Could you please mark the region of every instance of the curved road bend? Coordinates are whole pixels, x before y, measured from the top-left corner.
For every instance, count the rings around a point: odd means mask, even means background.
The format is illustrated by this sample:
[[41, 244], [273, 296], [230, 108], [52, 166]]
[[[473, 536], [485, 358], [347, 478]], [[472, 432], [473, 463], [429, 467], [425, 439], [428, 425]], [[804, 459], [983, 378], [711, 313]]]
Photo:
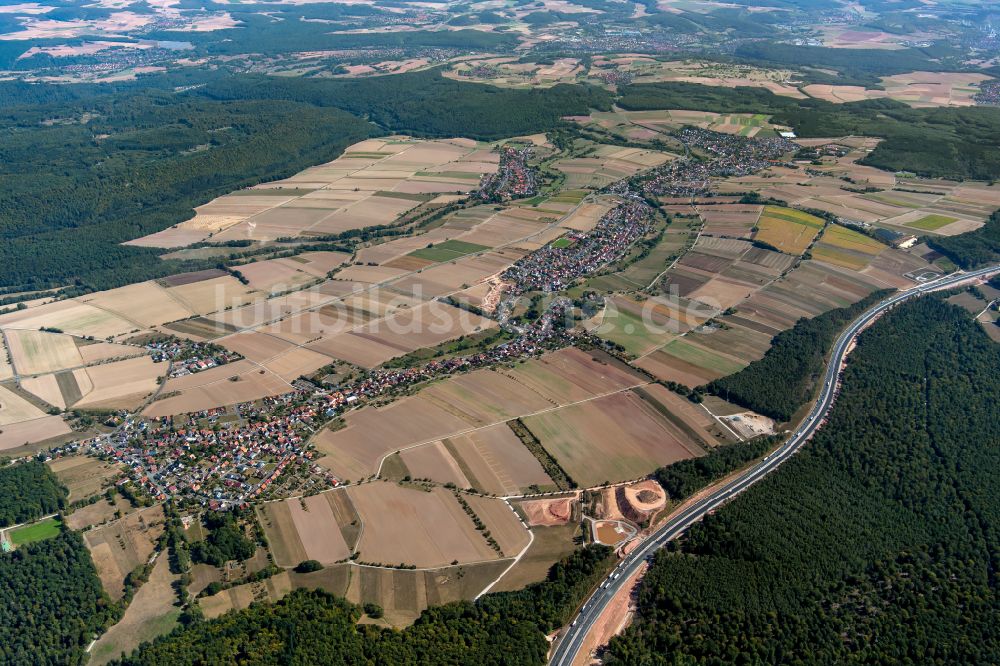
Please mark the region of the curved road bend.
[[550, 660], [550, 666], [570, 666], [579, 653], [588, 634], [613, 597], [639, 568], [644, 560], [706, 515], [765, 476], [796, 453], [820, 426], [835, 400], [840, 369], [852, 342], [861, 330], [890, 308], [906, 300], [934, 291], [951, 287], [961, 282], [1000, 272], [1000, 264], [967, 273], [957, 273], [937, 279], [896, 294], [877, 304], [860, 316], [840, 335], [835, 344], [818, 399], [807, 417], [783, 445], [735, 479], [678, 514], [644, 539], [641, 544], [620, 562], [610, 575], [582, 606], [579, 612], [558, 642]]

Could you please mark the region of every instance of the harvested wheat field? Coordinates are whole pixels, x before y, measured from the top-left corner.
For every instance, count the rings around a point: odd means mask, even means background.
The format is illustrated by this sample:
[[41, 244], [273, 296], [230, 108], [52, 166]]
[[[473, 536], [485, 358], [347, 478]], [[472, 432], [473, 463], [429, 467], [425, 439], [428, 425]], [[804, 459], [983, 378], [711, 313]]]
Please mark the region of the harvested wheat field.
[[80, 302], [90, 304], [103, 310], [112, 311], [124, 319], [145, 327], [150, 327], [190, 317], [195, 313], [172, 296], [169, 291], [156, 282], [150, 281], [131, 285], [78, 298]]
[[243, 356], [253, 362], [260, 363], [275, 357], [294, 348], [292, 344], [284, 340], [264, 333], [253, 331], [244, 331], [219, 339], [215, 342]]
[[331, 357], [303, 348], [296, 348], [268, 361], [264, 366], [271, 373], [279, 377], [286, 382], [291, 382], [300, 377], [309, 375], [332, 362]]
[[527, 528], [512, 508], [504, 502], [493, 498], [488, 498], [476, 495], [463, 495], [464, 499], [487, 528], [486, 529], [499, 545], [503, 556], [508, 557], [515, 556], [529, 543], [529, 536]]
[[824, 224], [822, 220], [814, 216], [796, 210], [771, 206], [767, 206], [762, 214], [758, 223], [758, 232], [754, 235], [754, 239], [768, 244], [784, 252], [795, 255], [802, 254], [815, 237]]
[[586, 232], [590, 231], [605, 214], [615, 207], [615, 202], [610, 200], [597, 203], [588, 203], [582, 204], [571, 214], [565, 219], [560, 222], [561, 227], [577, 231]]
[[84, 363], [73, 336], [36, 330], [12, 330], [8, 329], [5, 333], [13, 367], [21, 375], [35, 375], [80, 366]]
[[77, 339], [76, 343], [83, 363], [88, 365], [111, 360], [119, 360], [147, 354], [148, 352], [143, 348], [131, 345], [105, 342], [93, 342]]
[[459, 488], [468, 489], [473, 487], [472, 483], [467, 477], [458, 461], [450, 452], [442, 441], [432, 443], [401, 451], [400, 458], [409, 476], [414, 479], [428, 479], [441, 484], [453, 484]]
[[6, 424], [0, 426], [0, 451], [10, 451], [17, 448], [70, 434], [72, 430], [60, 416], [42, 416], [29, 420]]
[[606, 481], [617, 482], [644, 476], [659, 467], [684, 459], [704, 455], [704, 450], [685, 433], [639, 396], [631, 392], [621, 392], [584, 403], [525, 418], [523, 422], [572, 479], [582, 486], [588, 487], [598, 485]]
[[181, 390], [179, 395], [171, 395], [155, 401], [143, 410], [143, 416], [154, 417], [180, 414], [256, 400], [264, 397], [283, 394], [293, 390], [289, 384], [275, 375], [263, 369], [250, 371], [236, 375], [229, 366], [222, 366], [222, 370], [229, 368], [230, 372], [227, 378]]
[[432, 442], [471, 428], [467, 422], [434, 405], [419, 395], [404, 398], [382, 408], [366, 407], [345, 415], [346, 427], [337, 431], [323, 430], [312, 440], [318, 451], [326, 456], [318, 461], [343, 479], [358, 479], [375, 473], [382, 458], [391, 452], [424, 442]]
[[398, 138], [393, 142], [377, 141], [381, 148], [371, 150], [372, 141], [364, 141], [351, 147], [334, 161], [306, 169], [286, 179], [262, 184], [252, 189], [231, 193], [197, 208], [193, 218], [171, 228], [130, 242], [139, 246], [175, 248], [204, 240], [212, 233], [212, 241], [244, 240], [270, 241], [280, 237], [317, 236], [370, 226], [391, 224], [402, 214], [420, 204], [422, 199], [405, 194], [468, 192], [477, 186], [482, 174], [496, 172], [499, 156], [478, 150], [475, 144], [460, 140], [426, 140]]
[[106, 338], [141, 330], [141, 327], [114, 314], [89, 305], [71, 300], [64, 300], [33, 307], [0, 316], [0, 327], [6, 330], [15, 329], [38, 330], [44, 327], [60, 330], [68, 334], [84, 337]]
[[149, 356], [144, 356], [121, 361], [88, 367], [87, 372], [94, 388], [75, 404], [80, 407], [115, 409], [129, 409], [137, 407], [145, 398], [156, 390], [158, 386], [157, 379], [167, 371], [166, 363], [155, 364]]
[[0, 426], [41, 418], [45, 415], [43, 411], [27, 400], [8, 388], [0, 385]]
[[488, 544], [450, 491], [438, 486], [428, 491], [377, 481], [351, 487], [347, 490], [365, 526], [358, 547], [360, 561], [390, 564], [405, 563], [422, 567], [443, 566], [455, 560], [461, 563], [495, 559], [499, 556]]
[[64, 396], [57, 379], [57, 375], [52, 373], [44, 375], [22, 379], [20, 383], [21, 388], [31, 394], [43, 401], [60, 409], [65, 409], [67, 406], [67, 401]]
[[646, 379], [619, 361], [599, 351], [585, 352], [572, 346], [520, 364], [506, 374], [530, 390], [537, 392], [555, 405], [563, 405], [629, 387], [637, 386], [646, 383]]
[[501, 495], [515, 495], [533, 488], [552, 490], [555, 486], [538, 461], [505, 423], [501, 423], [403, 452], [402, 457], [414, 478], [429, 478], [442, 483], [452, 482], [461, 487], [473, 488], [486, 493]]
[[176, 300], [192, 312], [201, 315], [222, 311], [228, 308], [238, 307], [265, 297], [264, 294], [255, 290], [249, 286], [241, 283], [234, 277], [227, 275], [218, 277], [169, 287], [166, 291]]
[[[279, 502], [266, 503], [261, 509], [261, 518], [276, 565], [284, 567], [293, 567], [305, 560], [314, 559], [327, 566], [350, 557], [351, 549], [344, 537], [343, 528], [351, 528], [345, 516], [340, 517], [345, 523], [342, 527], [328, 497], [331, 493], [322, 493], [301, 499], [294, 498]], [[343, 494], [343, 490], [334, 492]]]
[[502, 422], [514, 417], [542, 410], [552, 406], [552, 401], [529, 390], [501, 368], [496, 370], [484, 369], [450, 377], [445, 381], [433, 384], [422, 391], [420, 396], [442, 409], [476, 426], [484, 426]]

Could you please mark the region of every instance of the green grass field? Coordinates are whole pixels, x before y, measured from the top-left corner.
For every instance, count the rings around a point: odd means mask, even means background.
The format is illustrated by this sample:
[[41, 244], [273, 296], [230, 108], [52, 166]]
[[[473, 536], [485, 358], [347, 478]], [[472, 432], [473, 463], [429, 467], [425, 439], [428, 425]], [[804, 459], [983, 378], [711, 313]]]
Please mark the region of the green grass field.
[[570, 238], [562, 237], [553, 242], [552, 245], [553, 248], [560, 249], [565, 248], [571, 246], [573, 242]]
[[62, 524], [57, 518], [50, 518], [40, 522], [13, 530], [8, 535], [11, 542], [16, 546], [23, 545], [47, 539], [58, 535], [61, 530]]
[[745, 365], [723, 357], [703, 348], [695, 346], [680, 338], [670, 342], [662, 348], [663, 352], [681, 359], [687, 362], [724, 375], [729, 375], [742, 369]]
[[609, 340], [624, 347], [627, 353], [637, 356], [647, 353], [666, 343], [677, 336], [676, 332], [662, 328], [650, 327], [643, 320], [641, 315], [622, 308], [615, 308], [612, 315], [605, 318], [602, 325], [598, 330], [598, 335], [602, 338]]
[[884, 250], [886, 246], [879, 241], [853, 230], [837, 225], [832, 225], [825, 231], [822, 242], [841, 249], [852, 250], [869, 254], [877, 254]]
[[427, 260], [438, 262], [450, 261], [473, 253], [489, 249], [490, 247], [456, 240], [448, 240], [429, 247], [420, 249], [407, 255]]
[[905, 226], [923, 230], [934, 231], [957, 221], [957, 218], [950, 217], [936, 214], [930, 214]]
[[576, 204], [582, 201], [589, 193], [587, 190], [567, 190], [549, 198], [549, 201], [556, 203], [565, 203]]
[[823, 220], [809, 213], [793, 209], [776, 206], [766, 206], [762, 214], [764, 216], [780, 219], [801, 224], [818, 229], [822, 228], [824, 224]]

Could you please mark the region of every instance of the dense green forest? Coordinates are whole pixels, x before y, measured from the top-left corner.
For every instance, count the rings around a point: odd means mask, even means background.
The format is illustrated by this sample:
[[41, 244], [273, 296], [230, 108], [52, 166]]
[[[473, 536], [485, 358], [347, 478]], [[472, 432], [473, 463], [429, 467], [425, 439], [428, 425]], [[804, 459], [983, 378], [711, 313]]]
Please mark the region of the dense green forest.
[[562, 124], [561, 117], [588, 113], [590, 109], [610, 110], [612, 98], [608, 92], [595, 86], [560, 84], [547, 89], [510, 89], [458, 81], [443, 77], [439, 68], [387, 77], [336, 80], [311, 78], [267, 77], [229, 77], [197, 90], [195, 94], [218, 100], [280, 99], [297, 101], [319, 106], [332, 106], [370, 119], [389, 131], [436, 137], [462, 136], [484, 140], [494, 140], [528, 133], [546, 131]]
[[60, 535], [24, 546], [9, 554], [0, 554], [0, 662], [12, 665], [26, 665], [51, 664], [55, 665], [80, 664], [87, 662], [84, 648], [98, 631], [116, 619], [118, 610], [107, 598], [82, 538], [76, 532], [66, 531]]
[[255, 543], [248, 539], [238, 525], [234, 514], [230, 512], [208, 512], [202, 518], [204, 526], [209, 530], [208, 536], [203, 540], [195, 542], [191, 547], [191, 557], [194, 562], [202, 562], [221, 568], [228, 561], [232, 560], [243, 561], [252, 557], [257, 549]]
[[61, 510], [65, 507], [68, 493], [45, 463], [36, 460], [23, 463], [0, 467], [0, 527], [23, 523]]
[[992, 214], [983, 227], [969, 232], [949, 237], [934, 236], [927, 239], [928, 245], [935, 250], [942, 253], [963, 269], [972, 269], [993, 262], [1000, 262], [1000, 210]]
[[739, 469], [751, 461], [763, 455], [780, 441], [780, 437], [772, 437], [764, 436], [741, 442], [713, 448], [704, 456], [678, 461], [655, 471], [653, 476], [673, 500], [683, 500], [712, 483]]
[[[551, 129], [567, 114], [585, 113], [590, 107], [609, 108], [608, 94], [590, 86], [560, 86], [548, 91], [509, 90], [450, 81], [435, 71], [354, 81], [230, 76], [185, 93], [153, 88], [141, 91], [124, 85], [107, 94], [76, 92], [53, 95], [53, 102], [0, 108], [0, 288], [32, 289], [75, 284], [86, 289], [103, 289], [178, 272], [209, 267], [213, 262], [160, 261], [157, 250], [122, 246], [118, 243], [160, 230], [190, 217], [193, 207], [232, 190], [290, 175], [308, 166], [335, 158], [346, 146], [376, 133], [407, 132], [424, 135], [494, 138]], [[4, 91], [15, 97], [19, 86], [13, 85]], [[177, 77], [167, 77], [162, 84], [177, 84]], [[38, 92], [33, 99], [49, 99]]]
[[322, 591], [297, 590], [275, 604], [261, 604], [208, 621], [198, 622], [148, 644], [119, 663], [128, 665], [175, 666], [186, 664], [407, 664], [466, 664], [507, 666], [544, 664], [548, 646], [544, 635], [566, 622], [576, 606], [611, 566], [611, 549], [604, 546], [593, 546], [577, 551], [552, 567], [547, 580], [517, 592], [488, 594], [476, 602], [458, 602], [425, 610], [414, 624], [400, 631], [356, 624], [362, 609]]
[[0, 126], [0, 240], [0, 286], [37, 288], [77, 283], [100, 289], [205, 266], [189, 262], [159, 261], [154, 250], [117, 245], [191, 217], [193, 207], [229, 191], [293, 173], [307, 166], [336, 157], [347, 145], [371, 135], [375, 129], [361, 119], [335, 109], [278, 101], [221, 102], [152, 92], [81, 100], [77, 103], [7, 109]]
[[907, 171], [930, 177], [991, 180], [1000, 178], [1000, 155], [994, 148], [1000, 140], [1000, 108], [978, 107], [916, 109], [890, 98], [838, 104], [813, 99], [801, 100], [777, 95], [759, 88], [740, 87], [732, 89], [680, 82], [669, 83], [635, 84], [623, 88], [618, 104], [628, 110], [683, 109], [728, 113], [770, 113], [776, 123], [790, 125], [800, 137], [834, 137], [852, 135], [880, 137], [884, 139], [861, 163], [893, 171]]
[[1000, 430], [996, 407], [1000, 400], [1000, 349], [963, 310], [930, 296], [894, 309], [864, 334], [846, 370], [844, 388], [826, 424], [800, 453], [771, 475], [695, 527], [673, 553], [661, 552], [642, 585], [639, 601], [642, 620], [611, 643], [609, 664], [857, 663], [862, 664], [1000, 664], [1000, 603], [997, 574], [1000, 558]]
[[790, 329], [783, 331], [774, 337], [770, 348], [763, 357], [737, 372], [712, 382], [706, 387], [709, 392], [780, 421], [790, 421], [794, 412], [811, 398], [815, 383], [825, 369], [825, 357], [841, 331], [865, 310], [886, 296], [890, 291], [877, 291], [848, 307], [834, 309], [810, 319], [802, 318]]
[[[912, 48], [899, 50], [840, 48], [798, 45], [770, 42], [753, 42], [743, 44], [736, 48], [735, 54], [738, 59], [756, 65], [767, 65], [804, 70], [810, 82], [843, 85], [857, 85], [873, 88], [881, 88], [881, 77], [917, 71], [954, 71], [955, 63], [949, 68], [933, 58], [940, 55], [931, 48], [925, 49]], [[835, 70], [837, 74], [830, 74], [828, 70]]]

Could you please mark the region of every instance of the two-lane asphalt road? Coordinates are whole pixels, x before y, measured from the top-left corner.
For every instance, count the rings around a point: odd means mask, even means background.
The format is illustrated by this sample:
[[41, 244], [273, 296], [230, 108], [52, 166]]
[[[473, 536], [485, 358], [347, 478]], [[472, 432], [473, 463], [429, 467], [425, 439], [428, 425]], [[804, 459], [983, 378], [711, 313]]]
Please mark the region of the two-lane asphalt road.
[[820, 426], [836, 397], [840, 369], [853, 341], [864, 328], [887, 310], [904, 301], [930, 292], [948, 288], [964, 281], [1000, 272], [1000, 264], [968, 273], [955, 273], [898, 293], [880, 302], [858, 317], [839, 337], [834, 346], [817, 401], [807, 417], [783, 445], [741, 475], [681, 512], [645, 538], [640, 545], [621, 561], [611, 574], [582, 606], [580, 611], [558, 642], [550, 661], [551, 666], [570, 666], [581, 649], [588, 634], [611, 600], [648, 557], [709, 513], [762, 478], [796, 453]]

